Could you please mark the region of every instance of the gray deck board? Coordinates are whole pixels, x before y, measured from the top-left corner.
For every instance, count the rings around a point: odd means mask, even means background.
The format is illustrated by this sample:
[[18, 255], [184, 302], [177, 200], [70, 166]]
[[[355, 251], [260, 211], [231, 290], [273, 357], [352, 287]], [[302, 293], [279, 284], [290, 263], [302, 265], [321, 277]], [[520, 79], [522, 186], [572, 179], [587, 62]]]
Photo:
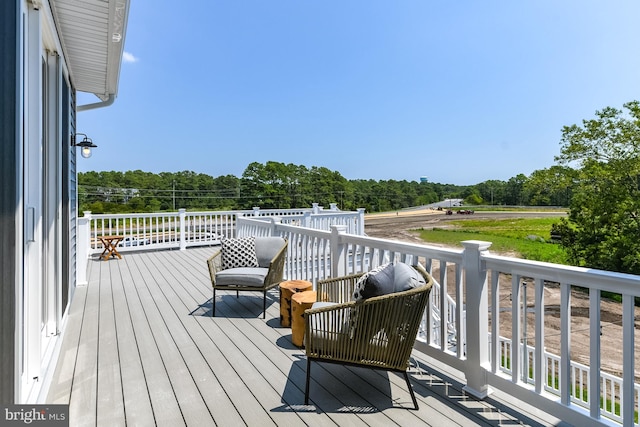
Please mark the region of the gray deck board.
[[[144, 343], [136, 334], [136, 326], [133, 322], [141, 322], [134, 311], [142, 309], [135, 295], [127, 295], [125, 283], [132, 283], [130, 269], [126, 267], [121, 269], [116, 269], [112, 277], [113, 301], [117, 335], [119, 343], [118, 347], [120, 368], [122, 377], [123, 406], [125, 413], [126, 422], [135, 425], [142, 425], [145, 421], [154, 419], [151, 397], [147, 386], [142, 356], [146, 350], [139, 347]], [[143, 335], [149, 329], [144, 329]]]
[[[69, 417], [79, 426], [90, 425], [95, 422], [97, 411], [97, 384], [98, 374], [97, 369], [99, 325], [99, 287], [88, 284], [82, 319], [82, 329], [80, 333], [79, 345], [73, 377], [70, 399]], [[105, 269], [98, 266], [91, 270], [92, 278], [97, 276], [99, 282], [108, 280], [104, 274]]]
[[404, 378], [394, 373], [320, 363], [312, 363], [311, 405], [304, 405], [306, 362], [304, 351], [291, 344], [291, 329], [279, 326], [278, 290], [268, 292], [266, 319], [262, 319], [262, 294], [218, 292], [216, 317], [212, 317], [211, 288], [205, 261], [215, 249], [205, 247], [183, 251], [129, 252], [121, 260], [89, 261], [89, 285], [77, 288], [69, 313], [59, 362], [46, 400], [51, 403], [69, 403], [71, 426], [80, 425], [247, 426], [384, 426], [499, 425], [504, 424], [547, 425], [551, 424], [520, 410], [518, 406], [492, 400], [479, 401], [465, 395], [459, 382], [445, 373], [431, 368], [428, 358], [415, 351], [414, 358], [419, 367], [411, 369], [411, 381], [420, 405], [419, 411], [414, 411]]
[[[277, 425], [284, 423], [288, 425], [305, 425], [299, 418], [293, 418], [282, 413], [264, 410], [275, 400], [280, 399], [279, 386], [267, 380], [264, 375], [274, 371], [273, 366], [267, 366], [274, 363], [266, 359], [258, 347], [247, 337], [237, 333], [234, 323], [245, 323], [239, 319], [234, 319], [234, 321], [220, 317], [212, 320], [209, 316], [196, 315], [192, 316], [201, 327], [200, 331], [202, 339], [209, 336], [213, 344], [214, 342], [217, 353], [216, 361], [224, 361], [228, 368], [227, 381], [233, 381], [232, 375], [240, 378], [244, 384], [244, 388], [250, 392], [260, 404], [259, 406], [273, 421]], [[192, 300], [189, 307], [194, 307], [199, 301]], [[240, 389], [236, 391], [241, 394], [247, 392]], [[277, 380], [283, 379], [280, 375]], [[263, 324], [260, 320], [254, 319]]]
[[82, 328], [82, 321], [87, 293], [87, 286], [76, 287], [74, 298], [74, 303], [69, 309], [67, 317], [65, 330], [59, 358], [54, 375], [56, 380], [56, 387], [51, 389], [49, 395], [49, 402], [53, 404], [69, 404], [77, 358]]
[[162, 358], [144, 307], [145, 303], [141, 296], [146, 295], [145, 282], [137, 262], [133, 262], [131, 257], [125, 257], [130, 281], [124, 289], [135, 335], [141, 362], [145, 374], [146, 386], [155, 420], [158, 425], [175, 426], [184, 425], [184, 420], [172, 385]]
[[[120, 295], [112, 289], [119, 282], [119, 272], [115, 263], [105, 263], [103, 269], [109, 282], [99, 288], [99, 323], [98, 346], [97, 419], [99, 425], [124, 426], [124, 403], [123, 399], [121, 367], [119, 353], [119, 347], [127, 348], [129, 343], [125, 340], [126, 335], [119, 336], [116, 332], [116, 322], [114, 302], [114, 295]], [[123, 342], [119, 346], [119, 339]]]
[[[212, 343], [201, 333], [201, 328], [193, 318], [188, 315], [189, 309], [182, 301], [184, 290], [180, 284], [171, 283], [170, 272], [164, 270], [165, 266], [152, 254], [148, 254], [149, 275], [158, 286], [156, 295], [163, 294], [157, 297], [159, 310], [168, 321], [169, 329], [184, 361], [191, 367], [199, 392], [202, 396], [203, 403], [209, 402], [217, 404], [215, 393], [218, 386], [218, 380], [221, 375], [228, 375], [232, 370], [232, 366], [224, 367], [214, 374], [212, 367], [219, 363], [223, 360], [212, 360], [207, 357], [212, 351]], [[234, 375], [237, 381], [227, 378], [230, 386], [223, 390], [229, 397], [229, 404], [235, 401], [247, 406], [247, 411], [242, 414], [242, 418], [249, 424], [262, 425], [275, 425], [265, 412], [256, 409], [261, 406]], [[232, 415], [237, 409], [230, 408], [226, 411], [217, 411], [216, 413], [223, 416]], [[223, 419], [218, 422], [225, 425], [238, 420]]]
[[[164, 296], [159, 289], [145, 262], [141, 267], [141, 273], [144, 279], [138, 290], [143, 304], [143, 309], [148, 319], [158, 349], [184, 419], [187, 425], [213, 425], [209, 409], [203, 398], [194, 378], [203, 368], [202, 362], [193, 355], [193, 346], [186, 346], [187, 340], [184, 336], [184, 332]], [[194, 365], [190, 368], [187, 363], [190, 356]], [[187, 353], [187, 360], [183, 355]], [[182, 343], [183, 349], [179, 348]]]

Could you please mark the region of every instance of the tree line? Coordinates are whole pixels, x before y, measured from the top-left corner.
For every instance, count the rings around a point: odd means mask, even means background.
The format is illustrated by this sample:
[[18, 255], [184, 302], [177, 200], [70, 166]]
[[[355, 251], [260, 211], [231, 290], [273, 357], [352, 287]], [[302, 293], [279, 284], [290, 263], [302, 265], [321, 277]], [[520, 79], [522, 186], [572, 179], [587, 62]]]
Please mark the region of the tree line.
[[79, 208], [97, 213], [149, 212], [170, 211], [183, 208], [190, 210], [223, 210], [250, 209], [255, 206], [263, 208], [293, 208], [308, 207], [315, 203], [325, 206], [335, 203], [340, 209], [349, 210], [364, 208], [369, 212], [396, 210], [412, 206], [426, 205], [450, 198], [464, 199], [467, 205], [520, 205], [569, 206], [571, 190], [569, 186], [559, 188], [551, 178], [548, 171], [536, 171], [529, 177], [521, 174], [506, 181], [492, 180], [469, 186], [401, 180], [347, 180], [338, 172], [322, 167], [312, 167], [269, 161], [263, 164], [255, 162], [248, 165], [241, 177], [229, 175], [215, 177], [191, 171], [152, 173], [139, 170], [122, 172], [112, 171], [78, 173]]
[[560, 156], [555, 157], [556, 164], [546, 169], [537, 170], [528, 176], [520, 174], [506, 181], [490, 180], [467, 186], [429, 182], [386, 180], [347, 180], [338, 172], [322, 167], [287, 164], [274, 161], [250, 163], [240, 177], [229, 175], [215, 177], [190, 171], [154, 173], [139, 171], [78, 173], [79, 208], [97, 213], [144, 212], [172, 211], [181, 208], [192, 210], [228, 210], [260, 208], [290, 208], [309, 207], [314, 201], [325, 207], [334, 202], [342, 210], [365, 208], [367, 212], [387, 211], [429, 204], [448, 198], [461, 198], [469, 205], [557, 206], [570, 208], [568, 218], [555, 225], [552, 234], [558, 235], [573, 265], [640, 274], [640, 102], [633, 101], [625, 104], [622, 110], [610, 107], [596, 112], [596, 117], [562, 129]]

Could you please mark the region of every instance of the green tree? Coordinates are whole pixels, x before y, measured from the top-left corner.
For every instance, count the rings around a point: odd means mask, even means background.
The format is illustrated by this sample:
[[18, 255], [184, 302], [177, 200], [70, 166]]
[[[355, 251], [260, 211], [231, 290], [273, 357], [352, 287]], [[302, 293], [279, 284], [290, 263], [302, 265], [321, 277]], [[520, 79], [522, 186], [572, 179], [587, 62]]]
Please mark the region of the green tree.
[[529, 195], [529, 204], [536, 206], [569, 206], [569, 203], [576, 178], [576, 171], [572, 168], [564, 166], [555, 165], [550, 168], [534, 171], [524, 185], [524, 192]]
[[518, 174], [517, 176], [510, 178], [505, 187], [505, 204], [510, 205], [515, 205], [519, 206], [527, 204], [526, 194], [524, 190], [526, 182], [528, 178], [523, 174]]
[[490, 180], [477, 184], [475, 187], [480, 196], [483, 200], [483, 204], [494, 205], [501, 205], [505, 203], [505, 195], [507, 183], [503, 181], [497, 180]]
[[571, 201], [568, 221], [561, 229], [563, 233], [562, 240], [574, 264], [608, 270], [640, 274], [640, 105], [637, 100], [624, 104], [624, 111], [609, 107], [596, 112], [596, 118], [583, 121], [582, 125], [564, 126], [561, 142], [561, 154], [555, 158], [562, 165], [576, 166], [576, 182]]
[[479, 205], [483, 204], [483, 199], [477, 194], [475, 193], [465, 197], [464, 202], [465, 204], [474, 205]]
[[421, 182], [415, 183], [417, 186], [417, 191], [416, 189], [418, 195], [416, 201], [416, 205], [425, 205], [433, 203], [439, 201], [438, 196], [434, 188], [434, 184], [429, 182]]
[[[290, 208], [309, 207], [314, 202], [326, 207], [335, 202], [343, 210], [362, 208], [369, 212], [394, 210], [433, 203], [448, 198], [462, 198], [471, 203], [483, 203], [504, 204], [508, 193], [515, 201], [511, 204], [526, 204], [529, 199], [522, 196], [530, 193], [545, 203], [558, 204], [545, 192], [534, 193], [538, 188], [528, 184], [525, 175], [519, 175], [508, 182], [493, 180], [471, 186], [464, 186], [428, 182], [385, 180], [347, 180], [338, 172], [324, 167], [297, 165], [270, 161], [264, 164], [253, 162], [248, 165], [241, 178], [230, 175], [216, 177], [191, 171], [151, 173], [138, 170], [123, 172], [111, 171], [78, 173], [78, 198], [80, 211], [89, 210], [106, 213], [171, 211], [183, 208], [190, 210], [223, 210], [250, 209], [254, 206], [265, 208]], [[566, 199], [572, 195], [565, 191], [560, 194]], [[556, 180], [557, 176], [548, 176], [550, 181]], [[544, 175], [546, 170], [531, 176]], [[550, 169], [563, 169], [559, 165]]]
[[240, 179], [232, 175], [226, 175], [214, 178], [212, 188], [216, 192], [214, 194], [215, 198], [211, 206], [212, 209], [229, 210], [239, 209], [239, 204], [242, 196]]

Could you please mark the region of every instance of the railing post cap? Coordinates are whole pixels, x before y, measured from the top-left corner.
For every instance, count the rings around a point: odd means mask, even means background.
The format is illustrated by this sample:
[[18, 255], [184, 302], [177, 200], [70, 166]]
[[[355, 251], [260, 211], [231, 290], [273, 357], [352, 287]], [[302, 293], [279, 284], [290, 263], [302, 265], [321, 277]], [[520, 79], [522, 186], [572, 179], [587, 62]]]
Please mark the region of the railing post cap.
[[492, 242], [483, 241], [477, 240], [465, 240], [467, 241], [462, 241], [461, 243], [465, 249], [474, 249], [480, 251], [488, 250], [492, 243]]
[[181, 208], [179, 209], [178, 210], [179, 213], [184, 213], [186, 212], [186, 208]]
[[336, 224], [330, 226], [333, 233], [334, 232], [341, 233], [345, 233], [347, 230], [347, 226], [343, 224]]

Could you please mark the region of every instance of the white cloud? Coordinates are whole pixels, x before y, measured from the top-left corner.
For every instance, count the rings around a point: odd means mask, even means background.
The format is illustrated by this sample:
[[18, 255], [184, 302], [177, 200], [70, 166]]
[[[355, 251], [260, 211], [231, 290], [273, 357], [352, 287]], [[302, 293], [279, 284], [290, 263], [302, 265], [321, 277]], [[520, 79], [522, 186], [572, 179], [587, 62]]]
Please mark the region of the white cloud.
[[128, 52], [124, 51], [123, 54], [123, 61], [129, 63], [133, 63], [138, 61], [138, 58], [136, 57], [132, 54]]

